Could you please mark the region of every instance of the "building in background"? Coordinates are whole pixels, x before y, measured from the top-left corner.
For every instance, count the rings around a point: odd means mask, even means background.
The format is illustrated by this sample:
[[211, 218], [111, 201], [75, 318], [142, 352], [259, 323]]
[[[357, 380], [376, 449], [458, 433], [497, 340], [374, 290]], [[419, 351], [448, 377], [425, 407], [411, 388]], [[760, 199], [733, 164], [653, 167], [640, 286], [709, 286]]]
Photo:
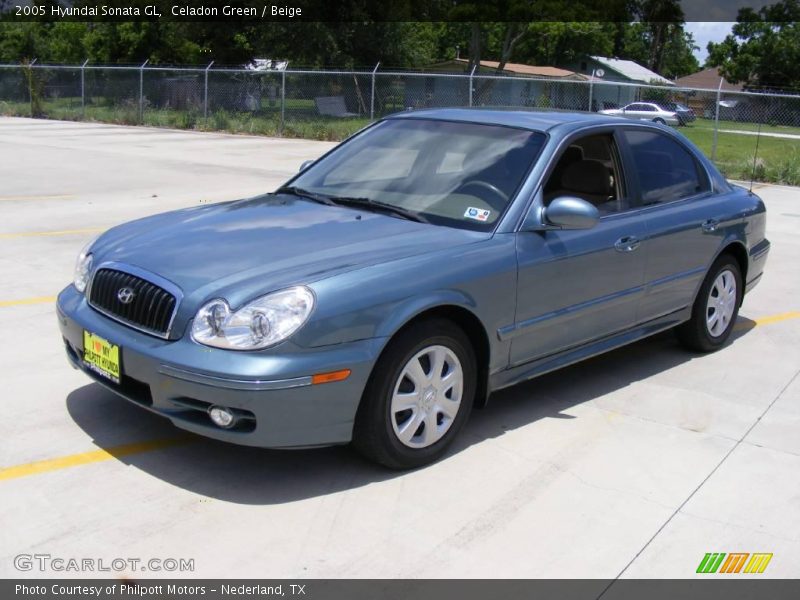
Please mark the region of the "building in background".
[[[488, 105], [493, 106], [544, 108], [558, 107], [562, 108], [585, 109], [588, 101], [585, 88], [587, 78], [570, 70], [553, 66], [531, 65], [507, 62], [499, 72], [499, 61], [482, 61], [474, 73], [472, 96], [474, 106]], [[469, 75], [469, 60], [458, 58], [453, 60], [433, 64], [425, 68], [425, 72], [431, 73], [431, 77], [414, 77], [405, 84], [407, 108], [464, 105], [469, 102], [469, 80], [463, 77], [453, 78], [434, 77], [434, 74], [448, 74]]]
[[[737, 95], [729, 92], [739, 92], [744, 91], [744, 86], [740, 84], [734, 84], [726, 80], [721, 74], [718, 67], [704, 69], [684, 77], [678, 78], [675, 83], [678, 87], [705, 90], [720, 91], [720, 118], [727, 120], [741, 120], [740, 115], [743, 111], [747, 112], [752, 110], [749, 102], [740, 102], [741, 98]], [[682, 93], [683, 103], [693, 109], [697, 115], [707, 118], [715, 118], [715, 95], [713, 98], [707, 94], [698, 94], [690, 90]]]
[[[674, 86], [674, 82], [639, 64], [634, 61], [598, 56], [587, 55], [571, 63], [564, 65], [564, 68], [572, 70], [595, 83], [592, 96], [592, 110], [597, 110], [617, 108], [642, 99], [638, 95], [638, 88], [633, 86], [643, 84], [647, 85]], [[619, 83], [632, 85], [604, 85], [604, 83]]]

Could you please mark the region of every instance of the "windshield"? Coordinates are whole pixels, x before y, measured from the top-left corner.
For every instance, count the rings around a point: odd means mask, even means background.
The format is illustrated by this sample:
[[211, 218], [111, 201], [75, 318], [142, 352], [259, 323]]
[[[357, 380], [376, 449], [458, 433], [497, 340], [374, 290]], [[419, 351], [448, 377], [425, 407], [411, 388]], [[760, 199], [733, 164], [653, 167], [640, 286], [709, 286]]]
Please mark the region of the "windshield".
[[417, 215], [429, 223], [482, 231], [491, 230], [502, 215], [519, 187], [545, 141], [544, 134], [510, 127], [420, 119], [390, 119], [370, 128], [310, 167], [290, 183], [291, 187], [336, 199], [362, 199], [357, 208], [370, 208], [366, 201], [387, 204]]

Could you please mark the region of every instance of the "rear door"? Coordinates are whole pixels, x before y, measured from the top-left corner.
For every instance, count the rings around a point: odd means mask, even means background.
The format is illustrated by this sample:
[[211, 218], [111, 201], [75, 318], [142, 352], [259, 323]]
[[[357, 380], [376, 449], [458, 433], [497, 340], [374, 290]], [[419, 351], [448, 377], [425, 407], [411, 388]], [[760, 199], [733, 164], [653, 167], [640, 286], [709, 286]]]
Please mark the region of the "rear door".
[[720, 200], [712, 195], [708, 175], [689, 149], [673, 136], [648, 128], [625, 128], [621, 136], [628, 159], [629, 173], [635, 185], [632, 189], [636, 202], [642, 206], [642, 215], [646, 220], [649, 234], [647, 260], [645, 273], [646, 287], [640, 306], [640, 320], [650, 320], [679, 310], [691, 304], [695, 293], [721, 243]]
[[642, 103], [641, 106], [640, 119], [645, 120], [652, 120], [659, 116], [660, 110], [654, 105], [646, 103]]

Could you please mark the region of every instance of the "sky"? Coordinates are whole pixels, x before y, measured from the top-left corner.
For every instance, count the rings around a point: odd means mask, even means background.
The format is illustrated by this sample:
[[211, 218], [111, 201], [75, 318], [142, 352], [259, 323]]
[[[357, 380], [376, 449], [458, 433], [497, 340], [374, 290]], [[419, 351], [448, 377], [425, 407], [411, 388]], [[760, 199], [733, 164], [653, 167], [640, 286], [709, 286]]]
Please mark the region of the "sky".
[[693, 35], [696, 44], [700, 49], [694, 53], [701, 65], [705, 62], [708, 55], [706, 48], [709, 41], [720, 42], [729, 34], [734, 23], [730, 22], [686, 22], [685, 29]]

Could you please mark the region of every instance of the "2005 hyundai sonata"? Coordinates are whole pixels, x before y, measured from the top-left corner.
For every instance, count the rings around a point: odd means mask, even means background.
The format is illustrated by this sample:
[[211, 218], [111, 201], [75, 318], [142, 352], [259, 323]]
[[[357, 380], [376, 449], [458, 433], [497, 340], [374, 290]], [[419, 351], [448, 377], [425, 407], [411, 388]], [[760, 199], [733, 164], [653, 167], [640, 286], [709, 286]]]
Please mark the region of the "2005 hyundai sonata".
[[760, 280], [770, 245], [765, 236], [765, 206], [757, 196], [726, 181], [709, 161], [682, 136], [665, 127], [599, 115], [446, 109], [405, 113], [387, 118], [360, 132], [305, 168], [275, 193], [249, 199], [170, 212], [114, 227], [84, 249], [77, 260], [74, 281], [57, 298], [60, 326], [70, 363], [123, 397], [171, 420], [175, 426], [232, 443], [281, 448], [353, 443], [365, 456], [393, 468], [417, 467], [440, 457], [465, 423], [473, 407], [483, 405], [491, 392], [672, 327], [688, 348], [707, 352], [721, 347], [730, 336], [743, 296]]

